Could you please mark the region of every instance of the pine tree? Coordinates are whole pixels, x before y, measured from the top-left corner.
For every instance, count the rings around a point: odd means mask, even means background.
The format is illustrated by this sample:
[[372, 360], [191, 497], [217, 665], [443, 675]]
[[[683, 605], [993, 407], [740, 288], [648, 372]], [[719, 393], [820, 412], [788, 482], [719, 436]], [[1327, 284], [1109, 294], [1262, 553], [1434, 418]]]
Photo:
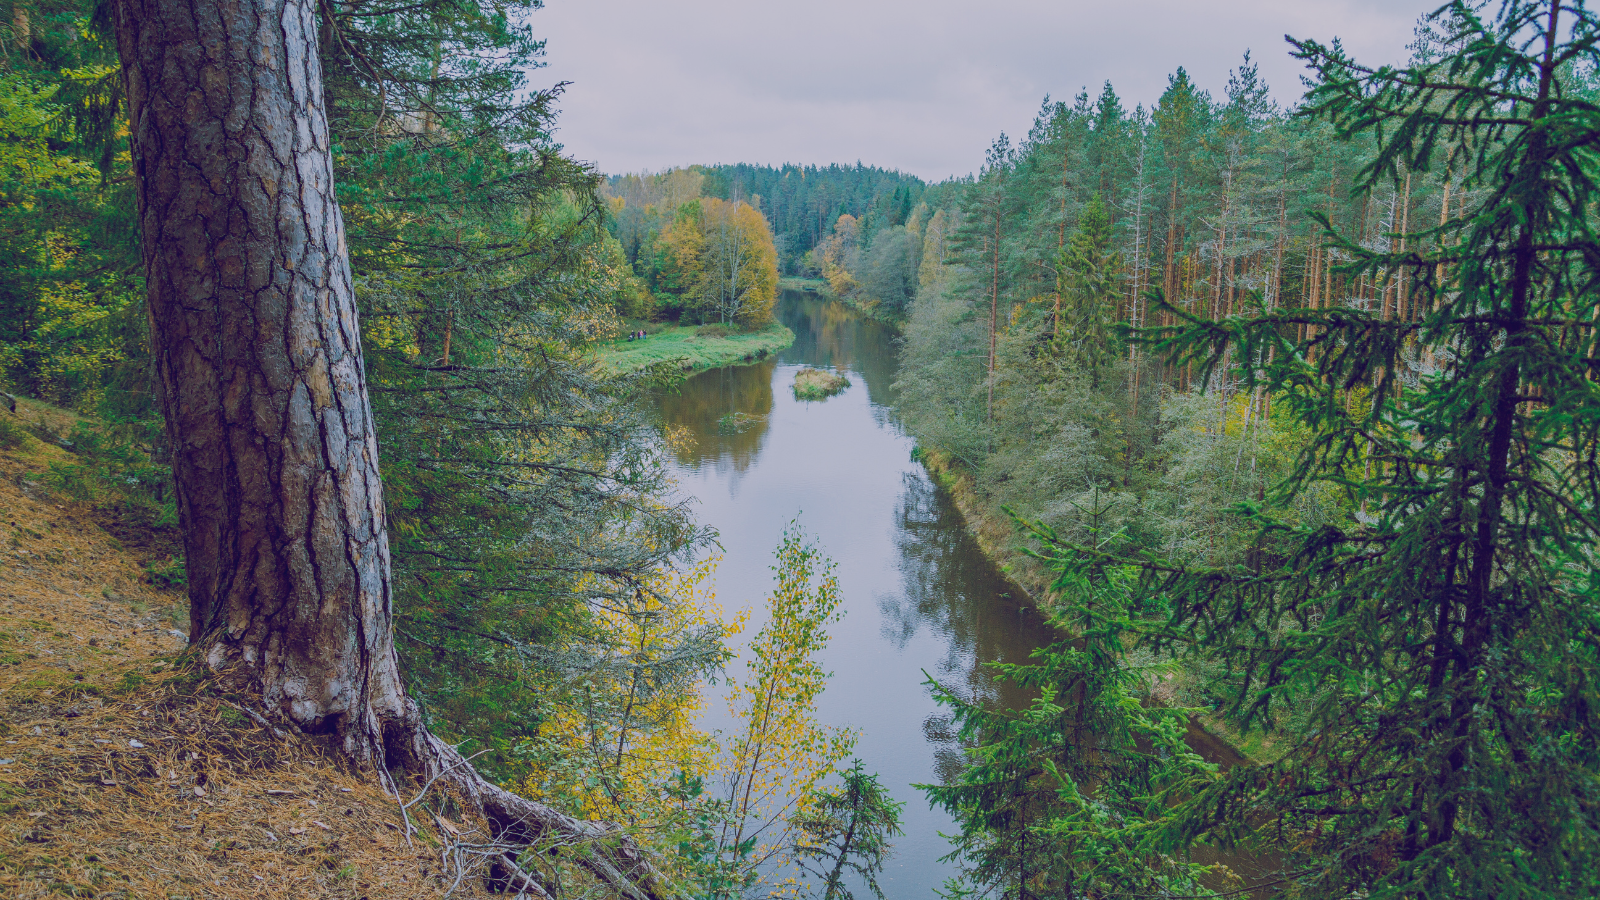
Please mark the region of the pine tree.
[[1058, 294], [1061, 298], [1058, 324], [1054, 326], [1053, 345], [1065, 363], [1076, 368], [1095, 370], [1117, 357], [1120, 351], [1112, 334], [1118, 311], [1121, 268], [1120, 254], [1114, 249], [1110, 210], [1097, 193], [1082, 209], [1078, 223], [1058, 259]]

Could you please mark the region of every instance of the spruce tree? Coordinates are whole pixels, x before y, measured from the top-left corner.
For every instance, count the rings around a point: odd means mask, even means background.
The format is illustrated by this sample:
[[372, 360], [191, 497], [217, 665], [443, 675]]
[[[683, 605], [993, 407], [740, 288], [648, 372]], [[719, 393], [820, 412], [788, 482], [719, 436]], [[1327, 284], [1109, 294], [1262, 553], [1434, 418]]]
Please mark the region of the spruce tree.
[[[1351, 277], [1405, 273], [1415, 317], [1395, 318], [1359, 303], [1202, 321], [1169, 306], [1186, 324], [1167, 333], [1163, 347], [1205, 370], [1232, 359], [1244, 384], [1272, 391], [1278, 413], [1313, 437], [1288, 480], [1271, 496], [1237, 510], [1258, 531], [1254, 549], [1240, 564], [1207, 567], [1124, 557], [1088, 547], [1063, 548], [1062, 560], [1109, 556], [1139, 565], [1144, 574], [1135, 602], [1169, 610], [1160, 626], [1143, 629], [1145, 647], [1209, 660], [1227, 673], [1224, 715], [1242, 734], [1266, 734], [1281, 745], [1277, 761], [1237, 766], [1199, 787], [1169, 794], [1173, 811], [1155, 847], [1183, 851], [1203, 840], [1244, 843], [1282, 856], [1281, 888], [1295, 897], [1593, 896], [1600, 878], [1591, 861], [1600, 853], [1599, 586], [1594, 564], [1600, 529], [1600, 393], [1595, 386], [1595, 306], [1600, 260], [1590, 214], [1595, 202], [1600, 109], [1574, 90], [1596, 59], [1597, 21], [1582, 5], [1510, 0], [1492, 18], [1459, 1], [1432, 16], [1460, 40], [1457, 54], [1403, 68], [1364, 68], [1335, 45], [1293, 42], [1317, 78], [1299, 115], [1329, 122], [1344, 140], [1371, 140], [1376, 149], [1355, 185], [1368, 193], [1411, 172], [1465, 171], [1470, 198], [1459, 216], [1394, 241], [1361, 243], [1330, 228]], [[1332, 487], [1348, 496], [1348, 513], [1307, 520], [1293, 515], [1295, 499]]]

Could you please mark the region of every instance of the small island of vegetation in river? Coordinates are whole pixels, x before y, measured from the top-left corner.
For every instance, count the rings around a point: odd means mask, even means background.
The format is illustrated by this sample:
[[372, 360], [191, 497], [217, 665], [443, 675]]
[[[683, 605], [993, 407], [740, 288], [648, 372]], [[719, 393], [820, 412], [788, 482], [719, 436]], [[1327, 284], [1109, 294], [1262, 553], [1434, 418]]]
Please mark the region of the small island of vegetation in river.
[[824, 400], [839, 393], [851, 385], [849, 379], [841, 375], [823, 370], [809, 367], [800, 370], [796, 375], [792, 387], [796, 399], [806, 401], [817, 401]]

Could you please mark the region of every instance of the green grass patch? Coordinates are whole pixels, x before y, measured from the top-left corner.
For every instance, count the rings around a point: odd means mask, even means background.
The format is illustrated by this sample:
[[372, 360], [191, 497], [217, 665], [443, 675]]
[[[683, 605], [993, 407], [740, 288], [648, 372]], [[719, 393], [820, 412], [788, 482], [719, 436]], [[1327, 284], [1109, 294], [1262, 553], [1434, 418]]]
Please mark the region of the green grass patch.
[[719, 367], [757, 361], [790, 346], [794, 340], [793, 331], [774, 321], [767, 327], [751, 332], [715, 335], [716, 328], [706, 335], [696, 334], [701, 328], [694, 326], [673, 326], [635, 341], [619, 340], [601, 346], [597, 354], [602, 368], [613, 374], [622, 374], [668, 364], [686, 371]]
[[162, 588], [172, 590], [185, 588], [187, 584], [185, 563], [183, 559], [174, 556], [162, 561], [151, 562], [145, 566], [145, 573], [150, 582]]
[[7, 450], [23, 449], [29, 446], [34, 440], [25, 426], [13, 415], [0, 409], [0, 449]]
[[819, 293], [826, 292], [828, 284], [823, 278], [809, 278], [794, 276], [780, 277], [779, 284], [780, 289]]
[[813, 368], [804, 368], [797, 373], [792, 387], [796, 398], [805, 401], [820, 401], [832, 396], [850, 386], [851, 382], [846, 378], [835, 373]]

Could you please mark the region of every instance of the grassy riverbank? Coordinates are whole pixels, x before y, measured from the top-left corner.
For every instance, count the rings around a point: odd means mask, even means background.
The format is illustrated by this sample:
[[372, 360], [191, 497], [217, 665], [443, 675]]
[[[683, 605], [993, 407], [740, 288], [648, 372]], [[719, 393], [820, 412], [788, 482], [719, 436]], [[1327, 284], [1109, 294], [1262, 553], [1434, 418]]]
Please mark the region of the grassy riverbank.
[[779, 288], [783, 290], [794, 290], [812, 293], [819, 293], [824, 294], [828, 293], [826, 280], [819, 278], [809, 278], [794, 276], [784, 276], [779, 279]]
[[791, 346], [795, 336], [790, 329], [775, 321], [768, 326], [755, 332], [720, 335], [696, 333], [707, 329], [703, 326], [670, 326], [636, 341], [620, 340], [601, 346], [597, 354], [602, 367], [613, 373], [626, 373], [665, 363], [675, 363], [685, 371], [713, 368], [758, 360]]

